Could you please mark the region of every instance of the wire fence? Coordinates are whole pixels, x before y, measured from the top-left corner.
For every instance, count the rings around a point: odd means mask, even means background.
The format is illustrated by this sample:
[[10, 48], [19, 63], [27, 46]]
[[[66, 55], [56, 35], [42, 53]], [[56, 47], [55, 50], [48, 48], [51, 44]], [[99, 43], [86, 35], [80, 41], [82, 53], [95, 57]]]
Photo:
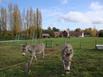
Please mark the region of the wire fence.
[[4, 41], [0, 41], [0, 47], [5, 46], [7, 47], [12, 46], [20, 46], [26, 43], [29, 44], [33, 44], [44, 43], [47, 48], [49, 48], [60, 47], [66, 43], [70, 43], [73, 47], [73, 48], [78, 49], [95, 49], [96, 45], [98, 44], [102, 45], [101, 44], [103, 45], [103, 38], [88, 38], [90, 39], [86, 38], [70, 38], [72, 39], [66, 38], [49, 38], [45, 39], [41, 39], [27, 40], [16, 40]]
[[61, 41], [55, 40], [47, 40], [44, 42], [46, 46], [46, 47], [50, 48], [59, 47], [60, 45], [60, 47], [64, 45], [66, 43], [68, 43], [72, 45], [74, 49], [95, 49], [97, 44], [103, 45], [103, 39], [93, 39], [87, 40], [83, 39], [85, 40], [79, 39], [74, 40], [70, 39], [65, 39]]
[[[46, 48], [50, 48], [61, 47], [65, 42], [68, 43], [72, 44], [73, 48], [76, 49], [95, 49], [95, 46], [98, 44], [103, 44], [103, 38], [94, 38], [96, 39], [90, 38], [92, 39], [84, 38], [69, 38], [71, 39], [67, 38], [50, 38], [46, 39], [42, 39], [28, 40], [16, 40], [4, 41], [0, 41], [0, 48], [1, 48], [5, 47], [3, 48], [8, 47], [19, 47], [17, 48], [21, 47], [21, 45], [26, 43], [31, 44], [44, 43], [46, 46]], [[21, 62], [23, 63], [19, 63], [14, 65], [8, 66], [4, 68], [1, 68], [0, 71], [6, 70], [11, 68], [14, 67], [19, 66], [25, 63], [26, 62]]]

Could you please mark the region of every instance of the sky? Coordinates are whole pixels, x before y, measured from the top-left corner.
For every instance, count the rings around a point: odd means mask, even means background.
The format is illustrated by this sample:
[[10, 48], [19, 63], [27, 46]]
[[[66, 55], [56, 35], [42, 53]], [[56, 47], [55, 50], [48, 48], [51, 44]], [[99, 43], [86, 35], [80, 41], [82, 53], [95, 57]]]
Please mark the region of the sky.
[[41, 10], [42, 14], [43, 21], [42, 22], [42, 26], [45, 30], [46, 29], [50, 26], [51, 27], [55, 27], [60, 29], [61, 30], [65, 30], [69, 28], [71, 30], [75, 30], [73, 29], [79, 28], [83, 29], [91, 27], [91, 28], [95, 28], [94, 27], [99, 30], [103, 29], [103, 0], [0, 0], [0, 7], [7, 7], [9, 3], [13, 3], [18, 5], [21, 11], [24, 9], [31, 8], [35, 9], [38, 8]]

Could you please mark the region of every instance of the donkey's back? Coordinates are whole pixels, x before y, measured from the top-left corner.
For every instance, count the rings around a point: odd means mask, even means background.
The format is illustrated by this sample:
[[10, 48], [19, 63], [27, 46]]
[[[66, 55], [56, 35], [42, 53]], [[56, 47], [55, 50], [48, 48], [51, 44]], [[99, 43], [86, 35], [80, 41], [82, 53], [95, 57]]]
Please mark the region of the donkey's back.
[[34, 52], [39, 53], [44, 52], [45, 46], [42, 42], [41, 44], [38, 44], [33, 46], [33, 50]]

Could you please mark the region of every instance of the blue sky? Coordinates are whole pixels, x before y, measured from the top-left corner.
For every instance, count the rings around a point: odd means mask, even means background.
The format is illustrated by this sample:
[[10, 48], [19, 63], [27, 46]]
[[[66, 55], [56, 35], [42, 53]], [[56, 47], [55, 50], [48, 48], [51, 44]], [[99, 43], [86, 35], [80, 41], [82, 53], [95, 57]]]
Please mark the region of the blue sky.
[[48, 26], [54, 27], [52, 26], [54, 26], [62, 30], [66, 29], [68, 28], [72, 30], [76, 28], [80, 28], [84, 29], [90, 27], [95, 27], [100, 30], [101, 29], [103, 29], [103, 0], [0, 0], [0, 7], [7, 7], [9, 3], [14, 3], [18, 5], [21, 11], [25, 8], [25, 9], [29, 8], [33, 8], [34, 9], [39, 8], [41, 10], [43, 18], [43, 27], [44, 29], [48, 28]]

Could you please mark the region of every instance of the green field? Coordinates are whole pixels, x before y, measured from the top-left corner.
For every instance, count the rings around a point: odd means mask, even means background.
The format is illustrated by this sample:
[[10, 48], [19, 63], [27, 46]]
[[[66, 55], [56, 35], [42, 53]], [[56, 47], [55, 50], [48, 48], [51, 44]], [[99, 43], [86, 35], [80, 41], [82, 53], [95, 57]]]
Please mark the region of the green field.
[[[57, 38], [41, 39], [34, 41], [36, 40], [28, 40], [10, 41], [1, 41], [0, 44], [0, 77], [25, 77], [24, 69], [24, 65], [27, 61], [29, 58], [29, 56], [23, 57], [25, 56], [22, 56], [20, 48], [21, 48], [21, 45], [27, 42], [29, 44], [34, 44], [42, 42], [44, 42], [46, 46], [47, 47], [45, 51], [46, 51], [46, 55], [44, 59], [42, 59], [39, 55], [38, 62], [34, 63], [36, 62], [34, 61], [31, 68], [30, 76], [28, 77], [103, 77], [103, 50], [100, 51], [95, 49], [95, 45], [98, 44], [103, 44], [103, 38], [98, 38], [88, 37], [86, 38], [72, 38], [68, 39], [62, 38]], [[65, 41], [72, 44], [74, 49], [74, 55], [71, 68], [71, 73], [67, 75], [62, 74], [64, 73], [62, 64], [61, 60], [60, 51], [61, 47], [64, 43]]]

